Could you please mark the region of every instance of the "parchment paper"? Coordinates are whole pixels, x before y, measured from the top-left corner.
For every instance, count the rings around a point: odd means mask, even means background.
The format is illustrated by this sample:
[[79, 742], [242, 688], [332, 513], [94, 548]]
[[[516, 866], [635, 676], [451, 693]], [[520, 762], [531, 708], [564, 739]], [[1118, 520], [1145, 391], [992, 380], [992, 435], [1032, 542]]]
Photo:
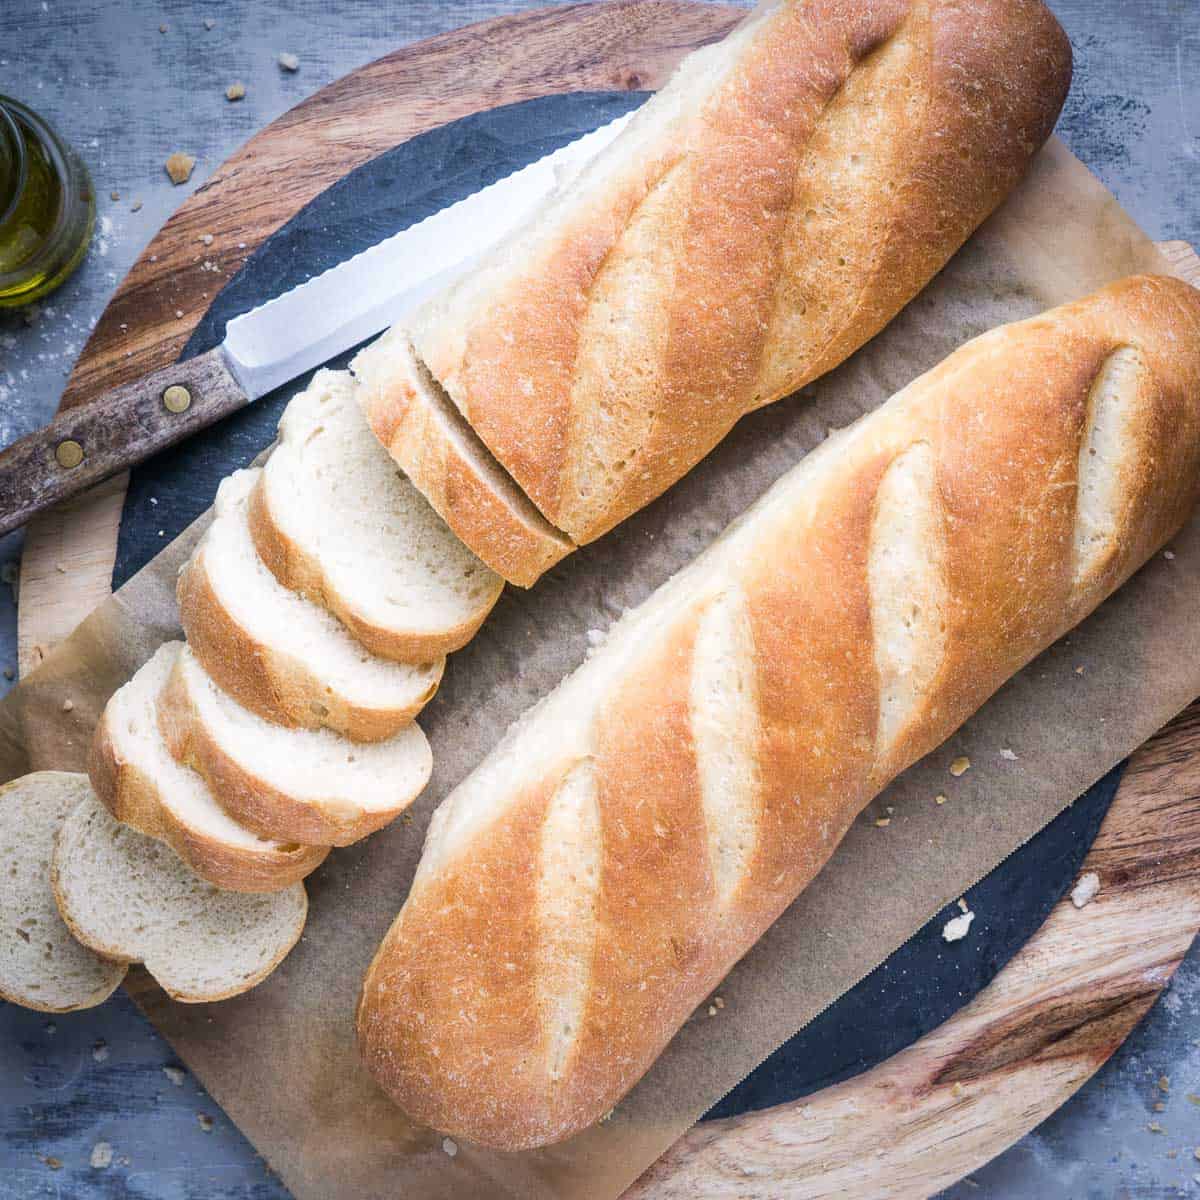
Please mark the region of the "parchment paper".
[[[584, 657], [589, 629], [603, 629], [693, 556], [826, 432], [869, 410], [973, 334], [1084, 294], [1129, 272], [1169, 268], [1096, 180], [1058, 143], [1050, 144], [1023, 187], [888, 330], [809, 393], [754, 414], [678, 487], [618, 530], [560, 565], [530, 593], [509, 588], [475, 642], [450, 660], [441, 692], [420, 720], [434, 746], [434, 778], [410, 816], [355, 847], [336, 851], [310, 880], [311, 916], [301, 943], [270, 979], [246, 996], [216, 1005], [183, 1006], [154, 995], [144, 1003], [160, 1030], [301, 1200], [339, 1198], [614, 1197], [697, 1117], [786, 1038], [886, 957], [939, 908], [960, 895], [1200, 692], [1200, 524], [1195, 519], [1173, 544], [1174, 560], [1157, 557], [1087, 623], [1014, 679], [952, 741], [902, 777], [858, 822], [821, 876], [723, 983], [720, 1016], [692, 1020], [611, 1119], [561, 1146], [508, 1156], [464, 1145], [447, 1154], [441, 1135], [411, 1125], [378, 1091], [355, 1057], [353, 1019], [361, 974], [406, 894], [432, 808], [493, 745], [510, 722]], [[195, 525], [105, 604], [0, 707], [0, 779], [40, 766], [81, 768], [92, 727], [109, 693], [176, 628], [174, 575], [198, 533]], [[956, 780], [947, 765], [965, 753], [973, 768]], [[896, 809], [886, 830], [873, 825], [885, 803]]]

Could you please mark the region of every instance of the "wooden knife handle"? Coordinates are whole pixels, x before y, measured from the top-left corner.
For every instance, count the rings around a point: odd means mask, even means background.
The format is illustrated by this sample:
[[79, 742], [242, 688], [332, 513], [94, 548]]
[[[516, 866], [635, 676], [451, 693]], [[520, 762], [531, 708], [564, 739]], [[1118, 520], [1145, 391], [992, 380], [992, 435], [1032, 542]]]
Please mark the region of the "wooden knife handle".
[[144, 376], [60, 414], [50, 426], [26, 436], [0, 452], [0, 536], [24, 524], [32, 515], [144, 460], [249, 403], [248, 398], [227, 368], [219, 348]]

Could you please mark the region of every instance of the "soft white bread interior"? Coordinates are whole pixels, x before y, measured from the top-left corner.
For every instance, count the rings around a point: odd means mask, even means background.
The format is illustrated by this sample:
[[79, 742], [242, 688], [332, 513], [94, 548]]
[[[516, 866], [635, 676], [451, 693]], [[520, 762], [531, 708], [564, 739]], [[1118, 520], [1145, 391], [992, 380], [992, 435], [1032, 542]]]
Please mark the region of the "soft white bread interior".
[[201, 775], [173, 759], [159, 729], [157, 703], [183, 645], [176, 642], [162, 645], [145, 665], [111, 698], [96, 729], [87, 770], [97, 795], [115, 817], [150, 837], [165, 841], [200, 877], [219, 887], [244, 892], [265, 892], [286, 889], [312, 871], [328, 854], [328, 846], [314, 846], [280, 841], [262, 835], [237, 822], [218, 804]]
[[358, 400], [373, 432], [408, 478], [415, 483], [432, 506], [490, 568], [509, 582], [528, 587], [550, 567], [576, 548], [568, 537], [552, 526], [490, 453], [442, 389], [416, 357], [408, 334], [398, 326], [360, 352], [350, 365], [359, 383]]
[[361, 645], [327, 609], [282, 585], [259, 559], [248, 526], [248, 498], [261, 473], [257, 470], [237, 471], [221, 483], [215, 503], [215, 518], [181, 573], [177, 591], [181, 621], [194, 652], [221, 687], [248, 709], [275, 723], [312, 729], [324, 726], [359, 742], [388, 739], [402, 729], [435, 693], [445, 662], [440, 656], [421, 666], [381, 658]]
[[[407, 345], [497, 463], [550, 523], [578, 545], [593, 540], [657, 496], [706, 455], [745, 413], [784, 397], [835, 366], [892, 320], [1015, 186], [1052, 130], [1070, 82], [1071, 44], [1047, 7], [1036, 0], [777, 0], [763, 4], [724, 41], [691, 54], [613, 141], [532, 214], [406, 319], [407, 332], [360, 357], [372, 426], [463, 540], [483, 554], [506, 533], [490, 514], [503, 505], [456, 504], [456, 491], [499, 493], [475, 457], [422, 452], [406, 425], [425, 429], [428, 397], [412, 385]], [[538, 570], [537, 554], [526, 554], [523, 581]], [[476, 477], [464, 486], [461, 473], [474, 465]]]
[[979, 337], [798, 464], [704, 554], [618, 623], [583, 665], [520, 722], [436, 811], [410, 895], [367, 972], [357, 1018], [360, 1047], [369, 1070], [414, 1119], [448, 1133], [511, 1151], [557, 1141], [600, 1119], [633, 1085], [700, 1002], [823, 866], [858, 813], [898, 773], [938, 745], [1014, 673], [1095, 608], [1180, 528], [1200, 498], [1200, 292], [1172, 278], [1131, 277], [1078, 302]]
[[258, 553], [281, 583], [323, 604], [341, 620], [360, 643], [378, 655], [407, 662], [428, 663], [468, 642], [499, 596], [504, 581], [468, 550], [401, 472], [371, 432], [354, 396], [354, 380], [348, 373], [323, 370], [287, 406], [279, 426], [280, 441], [267, 462], [250, 498], [250, 527]]
[[307, 916], [307, 896], [302, 883], [269, 895], [247, 895], [221, 890], [194, 876], [167, 846], [119, 822], [91, 795], [79, 803], [61, 825], [51, 867], [53, 890], [62, 917], [77, 939], [97, 953], [121, 962], [141, 962], [170, 996], [185, 1002], [216, 1001], [244, 992], [268, 976], [299, 939]]
[[51, 886], [51, 862], [55, 838], [65, 818], [93, 792], [85, 775], [48, 771], [29, 774], [0, 787], [0, 999], [45, 1012], [65, 1012], [98, 1005], [114, 991], [126, 974], [126, 964], [99, 955], [75, 939], [60, 916]]
[[178, 654], [158, 702], [159, 727], [173, 756], [198, 771], [223, 809], [239, 823], [263, 836], [312, 845], [347, 845], [386, 825], [415, 799], [427, 782], [433, 765], [428, 742], [418, 726], [411, 723], [387, 741], [358, 745], [328, 730], [294, 729], [272, 724], [239, 705], [215, 684], [186, 645]]

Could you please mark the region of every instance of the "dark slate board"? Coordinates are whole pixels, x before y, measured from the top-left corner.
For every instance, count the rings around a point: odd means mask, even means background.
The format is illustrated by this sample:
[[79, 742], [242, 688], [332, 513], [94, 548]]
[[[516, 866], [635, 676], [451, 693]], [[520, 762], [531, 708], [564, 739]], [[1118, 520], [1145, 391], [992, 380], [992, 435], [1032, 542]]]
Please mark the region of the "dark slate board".
[[[987, 984], [1033, 933], [1073, 881], [1113, 797], [1123, 768], [1119, 766], [968, 894], [977, 917], [968, 939], [950, 946], [940, 937], [943, 924], [959, 910], [953, 905], [936, 916], [886, 962], [776, 1052], [711, 1110], [710, 1117], [731, 1115], [797, 1098], [858, 1073], [894, 1054], [949, 1017]], [[472, 116], [419, 136], [358, 169], [322, 194], [258, 249], [217, 297], [187, 344], [185, 358], [218, 345], [228, 320], [642, 103], [646, 93], [582, 93], [538, 99]], [[118, 586], [209, 506], [221, 477], [251, 461], [272, 439], [281, 410], [302, 379], [135, 470], [125, 505], [113, 583]], [[344, 366], [349, 353], [330, 364]]]

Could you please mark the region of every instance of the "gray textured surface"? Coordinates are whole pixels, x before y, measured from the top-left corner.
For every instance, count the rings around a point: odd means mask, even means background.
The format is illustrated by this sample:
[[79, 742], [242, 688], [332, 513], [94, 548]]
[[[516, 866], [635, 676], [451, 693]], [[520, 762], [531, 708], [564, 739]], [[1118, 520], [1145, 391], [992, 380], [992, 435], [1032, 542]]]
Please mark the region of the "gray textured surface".
[[[100, 198], [96, 244], [81, 272], [43, 306], [35, 321], [0, 316], [0, 444], [48, 420], [73, 359], [115, 285], [164, 219], [233, 149], [263, 125], [318, 87], [403, 43], [483, 17], [534, 5], [508, 0], [163, 0], [0, 0], [0, 89], [37, 106], [86, 157]], [[275, 1198], [286, 1193], [190, 1077], [165, 1075], [171, 1053], [124, 997], [98, 1010], [52, 1019], [0, 1005], [0, 1200], [31, 1197]], [[1060, 133], [1154, 237], [1200, 240], [1200, 91], [1195, 82], [1200, 55], [1200, 4], [1191, 0], [1051, 0], [1076, 48], [1076, 78]], [[1052, 1119], [947, 1197], [1153, 1198], [1200, 1193], [1200, 1109], [1185, 1098], [1200, 1089], [1200, 954], [1194, 951], [1167, 996], [1103, 1071]], [[0, 667], [15, 665], [15, 610], [7, 588], [0, 585]], [[199, 159], [190, 184], [174, 189], [161, 170], [162, 160], [174, 149], [187, 149]], [[275, 63], [281, 50], [300, 55], [300, 72], [286, 75]], [[20, 535], [0, 540], [0, 564], [16, 561]], [[246, 100], [230, 105], [222, 93], [235, 78], [247, 84]], [[111, 1166], [89, 1166], [97, 1142], [112, 1145]], [[1168, 1096], [1156, 1088], [1163, 1073], [1172, 1081]]]

